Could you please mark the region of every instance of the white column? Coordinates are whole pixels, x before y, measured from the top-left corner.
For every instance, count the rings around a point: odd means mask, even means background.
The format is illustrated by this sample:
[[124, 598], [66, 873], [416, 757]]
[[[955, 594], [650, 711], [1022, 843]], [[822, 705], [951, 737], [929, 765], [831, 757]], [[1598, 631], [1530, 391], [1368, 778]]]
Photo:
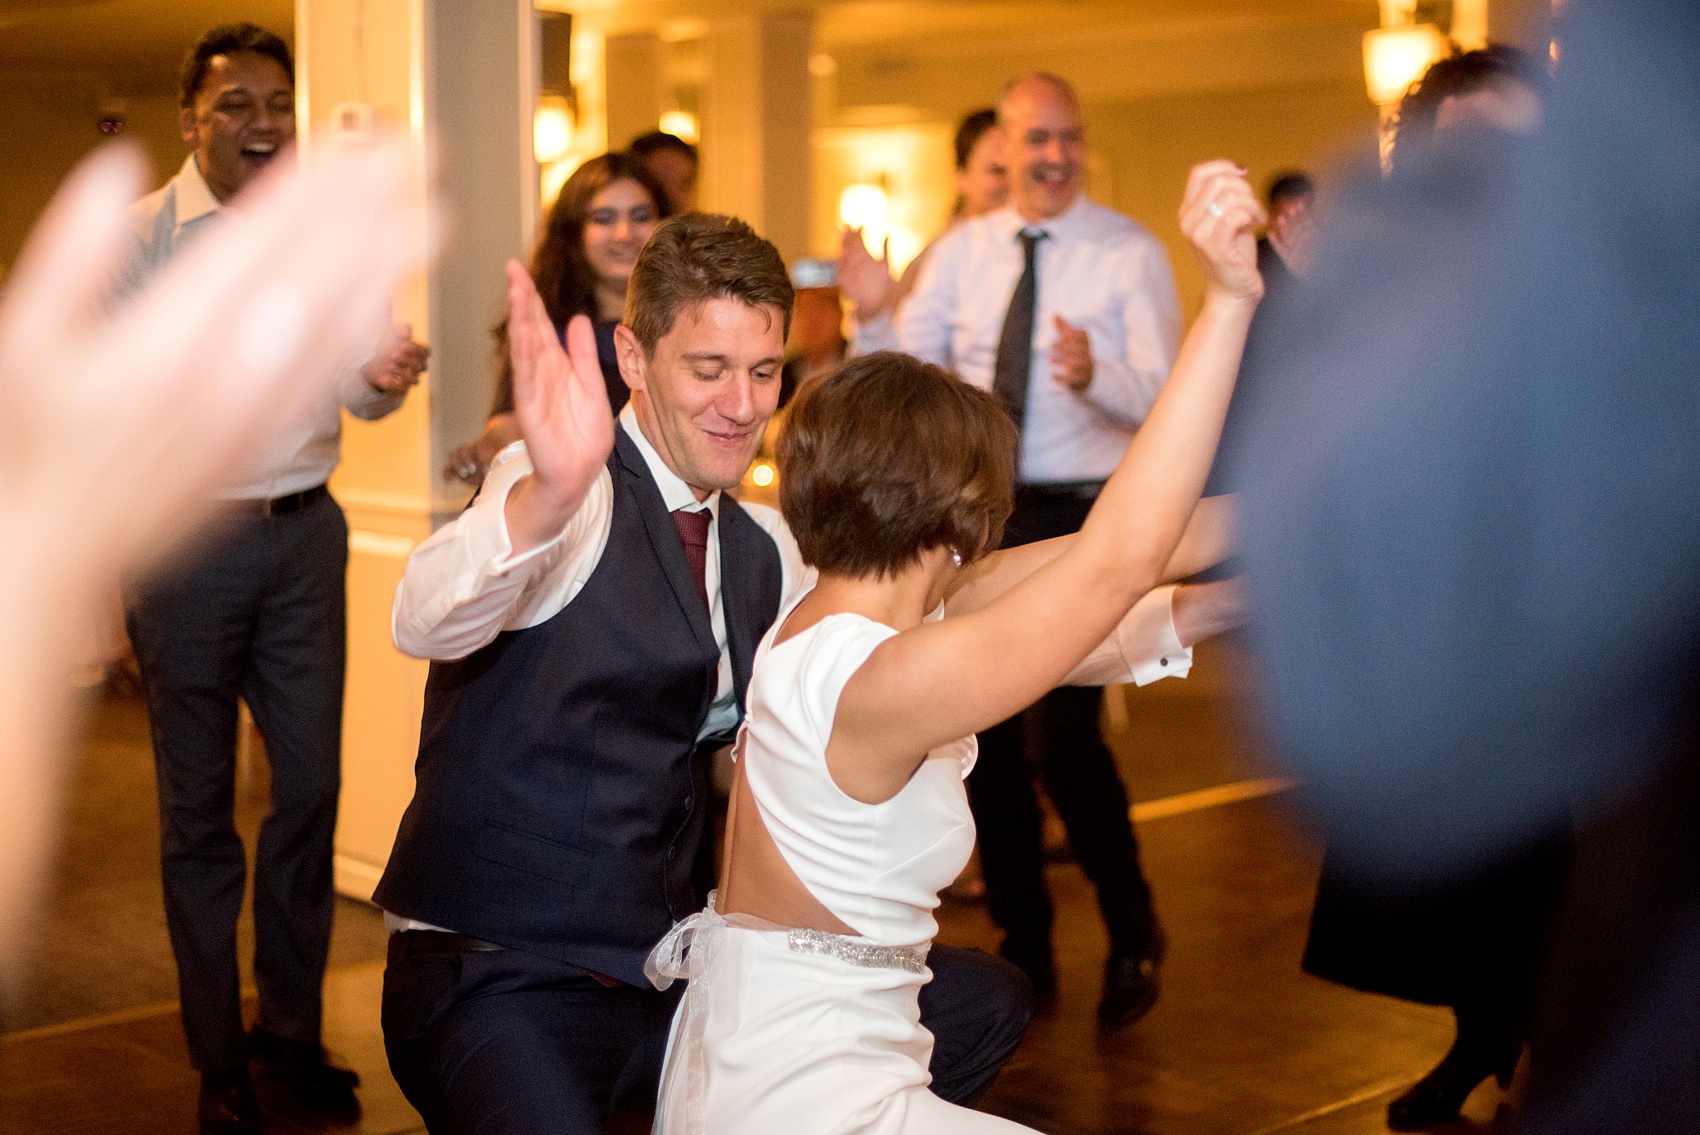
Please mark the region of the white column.
[[296, 0], [299, 97], [304, 133], [337, 121], [369, 120], [408, 139], [422, 159], [434, 143], [449, 240], [437, 264], [397, 293], [394, 313], [433, 349], [429, 373], [401, 410], [378, 424], [345, 420], [343, 462], [331, 485], [350, 518], [349, 661], [343, 740], [343, 789], [336, 841], [336, 882], [342, 893], [369, 898], [388, 856], [402, 812], [412, 794], [426, 666], [395, 651], [389, 632], [389, 610], [408, 555], [441, 518], [459, 510], [466, 490], [444, 485], [437, 473], [449, 449], [478, 435], [488, 410], [491, 388], [490, 329], [503, 308], [503, 261], [526, 256], [536, 227], [537, 180], [529, 127], [536, 100], [536, 14], [527, 0]]
[[662, 110], [659, 37], [652, 33], [609, 36], [605, 43], [607, 134], [610, 146], [623, 149], [636, 137], [656, 129]]
[[788, 261], [808, 252], [812, 121], [812, 81], [808, 68], [814, 17], [803, 13], [726, 17], [711, 24], [706, 47], [709, 65], [704, 102], [700, 199], [706, 209], [738, 215], [775, 243]]

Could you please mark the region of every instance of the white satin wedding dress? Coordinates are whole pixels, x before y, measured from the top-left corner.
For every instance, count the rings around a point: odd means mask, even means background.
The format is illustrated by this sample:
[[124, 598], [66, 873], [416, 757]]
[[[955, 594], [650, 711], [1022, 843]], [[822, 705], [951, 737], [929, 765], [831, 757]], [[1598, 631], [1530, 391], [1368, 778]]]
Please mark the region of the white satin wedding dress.
[[928, 1091], [932, 1035], [919, 1023], [918, 992], [931, 975], [925, 964], [940, 890], [957, 876], [972, 852], [974, 829], [963, 782], [976, 757], [973, 737], [933, 752], [898, 795], [875, 806], [858, 802], [836, 787], [824, 757], [840, 692], [876, 647], [897, 631], [855, 614], [835, 614], [774, 646], [783, 615], [758, 648], [748, 694], [741, 767], [761, 821], [797, 878], [837, 918], [859, 932], [853, 937], [780, 927], [744, 915], [719, 916], [712, 906], [677, 925], [650, 956], [649, 975], [663, 989], [675, 977], [691, 982], [672, 1025], [654, 1131], [658, 1135], [993, 1135], [1031, 1131], [1008, 1121], [946, 1103]]

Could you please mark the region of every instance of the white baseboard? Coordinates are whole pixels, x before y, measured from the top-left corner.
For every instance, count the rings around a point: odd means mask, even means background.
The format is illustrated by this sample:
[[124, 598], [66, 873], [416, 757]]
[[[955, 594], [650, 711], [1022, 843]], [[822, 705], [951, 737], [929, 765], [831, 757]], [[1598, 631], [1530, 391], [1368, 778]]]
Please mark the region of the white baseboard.
[[372, 896], [385, 868], [342, 854], [336, 854], [333, 861], [334, 881], [336, 891], [340, 894], [367, 902], [372, 902]]

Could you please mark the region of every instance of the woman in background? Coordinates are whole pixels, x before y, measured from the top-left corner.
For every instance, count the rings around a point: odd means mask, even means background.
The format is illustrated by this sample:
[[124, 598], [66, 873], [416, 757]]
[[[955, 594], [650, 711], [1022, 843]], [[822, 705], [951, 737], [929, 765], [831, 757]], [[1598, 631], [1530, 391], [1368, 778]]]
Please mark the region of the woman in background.
[[[544, 235], [533, 254], [530, 272], [558, 334], [572, 316], [582, 314], [593, 320], [601, 366], [614, 413], [618, 415], [630, 393], [619, 373], [613, 345], [613, 330], [622, 316], [627, 284], [638, 254], [658, 224], [670, 214], [667, 194], [639, 157], [615, 151], [588, 160], [564, 183], [551, 211]], [[505, 319], [494, 329], [500, 370], [489, 422], [480, 438], [449, 453], [442, 475], [479, 485], [495, 455], [521, 436], [513, 410], [513, 382]]]
[[956, 197], [949, 224], [912, 260], [898, 280], [892, 278], [887, 247], [876, 260], [867, 248], [860, 229], [844, 230], [838, 266], [839, 284], [844, 298], [849, 301], [856, 326], [852, 354], [896, 348], [893, 315], [913, 288], [934, 243], [960, 223], [1001, 207], [1008, 199], [1008, 181], [1004, 158], [1004, 139], [992, 107], [972, 112], [961, 121], [954, 140]]

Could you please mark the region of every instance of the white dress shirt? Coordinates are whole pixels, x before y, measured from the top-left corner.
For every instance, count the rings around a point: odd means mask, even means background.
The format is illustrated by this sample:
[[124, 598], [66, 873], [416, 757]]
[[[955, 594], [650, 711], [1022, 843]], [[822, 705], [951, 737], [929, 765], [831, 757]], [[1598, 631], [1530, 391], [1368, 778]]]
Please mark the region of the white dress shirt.
[[[895, 335], [889, 320], [875, 320], [857, 331], [856, 347], [860, 352], [890, 345], [954, 371], [967, 382], [991, 390], [997, 349], [1007, 311], [1024, 266], [1021, 231], [1044, 231], [1036, 251], [1037, 300], [1019, 472], [1024, 485], [1107, 479], [1154, 403], [1175, 362], [1182, 330], [1178, 297], [1169, 260], [1162, 244], [1136, 221], [1081, 197], [1057, 217], [1027, 223], [1011, 205], [960, 224], [936, 240], [916, 286], [896, 316]], [[1093, 361], [1093, 379], [1083, 391], [1073, 391], [1051, 378], [1057, 316], [1088, 333]]]
[[[215, 493], [221, 499], [271, 499], [324, 484], [339, 462], [342, 407], [366, 421], [381, 418], [400, 406], [406, 397], [377, 390], [359, 373], [358, 364], [365, 360], [353, 360], [334, 394], [323, 399], [300, 421], [280, 423], [247, 467], [241, 480]], [[126, 296], [137, 289], [187, 241], [215, 223], [223, 208], [202, 177], [192, 153], [179, 171], [164, 187], [137, 202], [130, 210], [128, 224], [135, 242], [121, 279], [119, 293]], [[382, 334], [382, 329], [374, 329], [373, 350]]]
[[[505, 507], [509, 491], [532, 470], [523, 442], [516, 442], [496, 457], [477, 500], [454, 521], [437, 531], [411, 554], [392, 609], [392, 634], [399, 649], [414, 657], [443, 661], [465, 658], [504, 632], [538, 626], [560, 612], [577, 596], [599, 563], [612, 528], [613, 486], [609, 471], [601, 469], [581, 506], [557, 537], [516, 555], [506, 526]], [[1184, 677], [1191, 667], [1191, 649], [1181, 645], [1172, 624], [1173, 587], [1161, 587], [1146, 595], [1109, 638], [1068, 677], [1070, 684], [1095, 685], [1132, 681], [1142, 685], [1166, 677]], [[729, 733], [738, 716], [721, 597], [718, 527], [719, 493], [699, 503], [690, 487], [663, 462], [638, 425], [634, 408], [629, 403], [618, 419], [646, 463], [669, 509], [707, 509], [716, 519], [710, 523], [705, 577], [715, 638], [721, 653], [718, 689], [700, 737]], [[773, 538], [782, 563], [782, 607], [815, 582], [815, 570], [805, 564], [784, 519], [773, 508], [745, 501], [742, 509]]]

